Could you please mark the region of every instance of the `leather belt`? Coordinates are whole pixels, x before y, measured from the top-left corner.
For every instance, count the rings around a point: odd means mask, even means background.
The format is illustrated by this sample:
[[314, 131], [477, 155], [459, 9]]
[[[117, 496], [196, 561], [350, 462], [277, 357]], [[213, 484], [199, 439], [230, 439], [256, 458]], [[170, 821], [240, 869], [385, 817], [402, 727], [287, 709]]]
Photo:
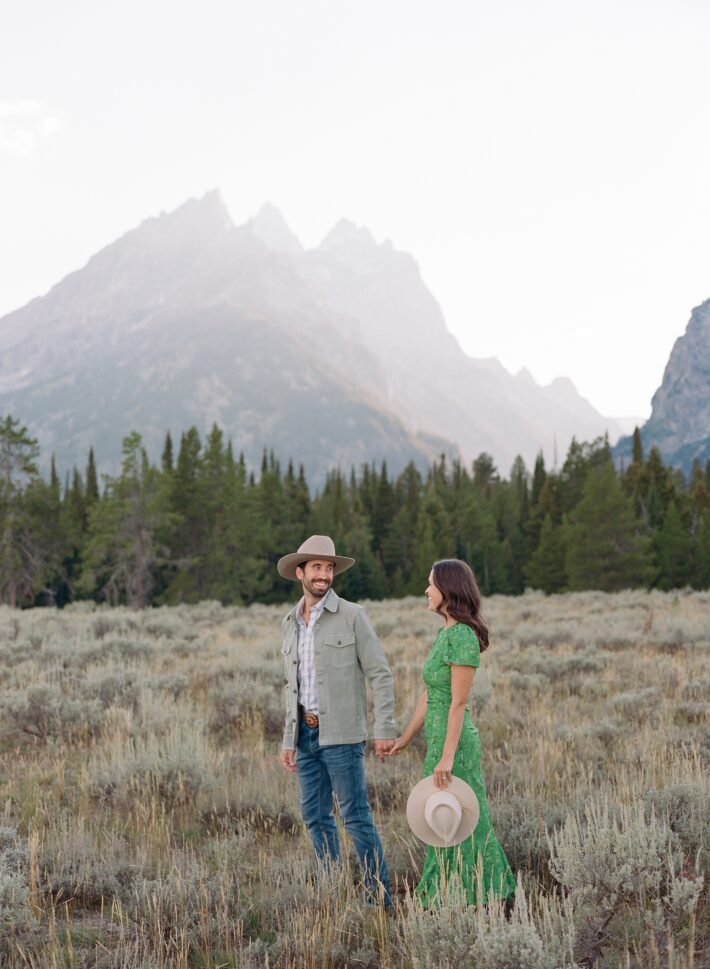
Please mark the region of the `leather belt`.
[[298, 710], [300, 719], [304, 721], [309, 728], [313, 729], [319, 727], [319, 716], [314, 713], [305, 711], [299, 704]]

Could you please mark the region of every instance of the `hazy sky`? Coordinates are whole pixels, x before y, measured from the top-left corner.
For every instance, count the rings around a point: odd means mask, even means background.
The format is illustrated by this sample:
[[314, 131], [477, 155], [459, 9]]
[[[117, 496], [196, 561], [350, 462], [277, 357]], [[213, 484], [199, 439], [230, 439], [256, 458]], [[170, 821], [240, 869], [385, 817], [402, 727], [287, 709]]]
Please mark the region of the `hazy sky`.
[[546, 0], [434, 2], [413, 0], [201, 0], [41, 1], [4, 2], [0, 36], [0, 315], [30, 300], [139, 221], [218, 186], [236, 222], [243, 222], [266, 201], [275, 203], [307, 247], [316, 244], [342, 215], [414, 255], [452, 330], [471, 356], [496, 356], [513, 372], [526, 365], [540, 383], [567, 374], [598, 409], [607, 414], [647, 416], [674, 340], [684, 331], [691, 308], [710, 296], [710, 5], [705, 1]]

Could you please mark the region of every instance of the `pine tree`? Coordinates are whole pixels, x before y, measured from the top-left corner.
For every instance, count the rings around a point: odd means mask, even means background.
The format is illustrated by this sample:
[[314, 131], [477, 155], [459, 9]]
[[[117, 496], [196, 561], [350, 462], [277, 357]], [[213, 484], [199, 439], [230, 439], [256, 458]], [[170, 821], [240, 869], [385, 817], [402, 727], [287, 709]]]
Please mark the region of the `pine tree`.
[[533, 554], [539, 543], [542, 525], [546, 516], [550, 515], [555, 525], [559, 522], [561, 515], [558, 496], [558, 475], [546, 473], [543, 454], [541, 452], [536, 460], [531, 488], [530, 501], [530, 508], [525, 530], [527, 538], [527, 556]]
[[427, 586], [430, 572], [434, 563], [441, 557], [438, 553], [437, 541], [431, 517], [427, 513], [423, 505], [418, 516], [415, 537], [415, 550], [409, 585], [409, 593], [414, 595], [423, 593]]
[[632, 460], [627, 469], [623, 472], [622, 479], [626, 491], [633, 499], [635, 516], [643, 521], [644, 515], [643, 490], [644, 488], [645, 470], [642, 439], [638, 427], [636, 427], [633, 434], [632, 445]]
[[675, 502], [671, 501], [668, 507], [663, 525], [655, 534], [654, 543], [658, 565], [658, 573], [657, 586], [662, 589], [670, 589], [686, 586], [690, 581], [693, 570], [693, 545], [690, 533], [684, 525]]
[[693, 549], [692, 556], [693, 564], [691, 584], [695, 589], [710, 589], [710, 514], [705, 514], [699, 523], [693, 541]]
[[547, 475], [543, 453], [540, 451], [536, 459], [534, 467], [531, 487], [530, 502], [534, 508], [539, 502], [541, 492], [547, 478]]
[[460, 512], [463, 541], [461, 557], [472, 567], [484, 596], [504, 588], [507, 581], [507, 570], [509, 562], [509, 550], [501, 543], [493, 514], [482, 493], [473, 486], [465, 498]]
[[695, 458], [692, 468], [688, 487], [688, 495], [690, 506], [691, 523], [690, 530], [691, 536], [695, 536], [701, 520], [710, 510], [710, 490], [706, 482], [700, 462]]
[[60, 513], [60, 527], [64, 545], [60, 574], [54, 579], [56, 605], [63, 606], [74, 599], [76, 583], [81, 571], [81, 550], [84, 543], [88, 520], [83, 482], [79, 472], [75, 466], [72, 472], [71, 483], [66, 487]]
[[399, 570], [397, 583], [403, 594], [413, 566], [415, 550], [415, 532], [421, 504], [422, 488], [422, 478], [415, 465], [411, 461], [398, 477], [394, 487], [393, 498], [394, 513], [387, 534], [381, 543], [381, 558], [383, 566], [394, 583], [394, 575]]
[[339, 547], [343, 549], [342, 554], [355, 558], [355, 565], [337, 579], [338, 592], [346, 598], [355, 601], [365, 598], [372, 599], [382, 599], [388, 596], [388, 586], [381, 562], [372, 550], [372, 537], [364, 517], [360, 511], [354, 509], [350, 514], [347, 530], [338, 539]]
[[562, 527], [555, 527], [549, 514], [545, 518], [541, 529], [539, 543], [537, 547], [525, 569], [525, 574], [530, 587], [541, 590], [547, 594], [557, 593], [563, 590], [566, 584], [564, 531]]
[[45, 563], [44, 582], [35, 600], [35, 605], [63, 605], [69, 598], [64, 562], [70, 553], [70, 549], [62, 512], [62, 501], [61, 488], [54, 457], [51, 457], [50, 480], [48, 484], [38, 477], [29, 483], [24, 498], [30, 517], [34, 523], [34, 532]]
[[50, 476], [50, 488], [53, 495], [58, 502], [60, 498], [60, 484], [56, 466], [55, 455], [53, 454], [51, 459]]
[[483, 493], [486, 498], [490, 498], [493, 489], [495, 485], [499, 480], [499, 476], [492, 457], [484, 451], [473, 461], [473, 480], [476, 487]]
[[99, 500], [99, 494], [98, 479], [93, 448], [92, 446], [89, 451], [86, 475], [85, 504], [88, 511], [95, 502]]
[[528, 545], [527, 528], [529, 520], [528, 475], [523, 459], [518, 457], [511, 468], [510, 482], [502, 481], [495, 487], [492, 504], [499, 536], [507, 550], [506, 554], [509, 564], [505, 585], [497, 591], [509, 594], [521, 594], [525, 586], [524, 565], [528, 557]]
[[161, 464], [164, 474], [171, 475], [174, 469], [173, 444], [169, 430], [166, 434], [164, 446], [161, 459]]
[[44, 587], [48, 569], [48, 549], [42, 545], [41, 520], [37, 513], [37, 502], [32, 499], [37, 497], [42, 484], [36, 464], [39, 454], [37, 442], [17, 420], [8, 416], [0, 421], [0, 603], [13, 607], [31, 602], [38, 591]]
[[660, 451], [656, 446], [650, 450], [647, 462], [644, 466], [639, 485], [640, 507], [642, 517], [648, 529], [655, 530], [661, 527], [671, 501], [679, 502], [680, 496], [678, 486], [672, 471], [665, 466]]
[[589, 469], [583, 488], [581, 500], [570, 516], [566, 532], [566, 566], [570, 589], [598, 589], [604, 591], [613, 591], [645, 584], [650, 580], [652, 574], [648, 539], [639, 533], [630, 499], [624, 494], [610, 459], [601, 466]]
[[171, 563], [163, 572], [161, 580], [161, 601], [168, 603], [179, 602], [193, 602], [208, 597], [200, 587], [200, 576], [197, 569], [208, 542], [209, 529], [204, 490], [204, 479], [202, 463], [202, 444], [198, 429], [193, 425], [181, 437], [177, 460], [173, 474], [162, 478], [166, 485], [172, 530], [166, 541], [171, 551]]
[[381, 470], [375, 488], [375, 497], [373, 510], [371, 516], [371, 524], [373, 540], [373, 549], [378, 552], [386, 541], [388, 532], [392, 521], [394, 509], [394, 490], [388, 476], [387, 465], [384, 461], [381, 466]]
[[596, 438], [592, 443], [580, 443], [573, 438], [559, 476], [557, 490], [560, 509], [563, 514], [569, 512], [576, 507], [581, 500], [585, 482], [590, 471], [594, 468], [603, 466], [611, 460], [608, 438]]
[[133, 608], [142, 608], [149, 604], [156, 585], [157, 570], [169, 554], [160, 537], [169, 533], [175, 515], [169, 511], [168, 498], [162, 476], [149, 465], [138, 432], [124, 438], [122, 471], [120, 477], [107, 479], [105, 495], [101, 501], [93, 505], [90, 511], [88, 539], [84, 551], [84, 569], [80, 582], [83, 591], [104, 598], [112, 605], [123, 603]]

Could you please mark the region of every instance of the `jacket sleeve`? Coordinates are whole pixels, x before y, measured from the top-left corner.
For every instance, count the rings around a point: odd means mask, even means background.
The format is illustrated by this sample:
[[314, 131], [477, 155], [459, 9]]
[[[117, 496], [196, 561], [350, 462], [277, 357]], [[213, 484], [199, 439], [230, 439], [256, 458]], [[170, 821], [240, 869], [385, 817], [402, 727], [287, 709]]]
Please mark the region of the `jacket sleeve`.
[[356, 611], [354, 625], [356, 641], [356, 649], [360, 665], [369, 684], [373, 699], [374, 717], [373, 736], [377, 739], [396, 739], [397, 733], [394, 717], [395, 705], [392, 674], [382, 646], [364, 610], [360, 607]]
[[287, 657], [283, 652], [283, 647], [288, 619], [287, 616], [282, 622], [282, 643], [281, 656], [283, 665], [284, 675], [285, 717], [282, 744], [282, 749], [295, 749], [295, 736], [293, 720], [293, 704], [289, 703], [290, 695], [289, 690], [291, 686], [289, 674], [289, 664], [291, 660], [291, 653]]

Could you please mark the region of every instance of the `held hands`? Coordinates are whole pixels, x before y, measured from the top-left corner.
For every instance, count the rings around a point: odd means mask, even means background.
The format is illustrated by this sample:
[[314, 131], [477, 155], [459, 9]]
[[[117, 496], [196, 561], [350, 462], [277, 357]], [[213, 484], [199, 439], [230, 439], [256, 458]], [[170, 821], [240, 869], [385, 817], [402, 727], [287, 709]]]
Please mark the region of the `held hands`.
[[[296, 772], [296, 750], [289, 748], [282, 748], [279, 755], [279, 762], [282, 768], [290, 772]], [[392, 748], [398, 741], [388, 740], [375, 739], [375, 755], [382, 763], [389, 754]]]
[[438, 789], [444, 790], [448, 785], [452, 777], [453, 757], [443, 756], [435, 767], [433, 773], [435, 784]]
[[402, 737], [399, 737], [394, 741], [387, 752], [387, 756], [389, 757], [397, 755], [400, 752], [405, 749], [409, 742]]
[[388, 757], [392, 747], [397, 741], [392, 740], [374, 739], [374, 743], [375, 747], [374, 752], [375, 756], [383, 763], [387, 755]]

